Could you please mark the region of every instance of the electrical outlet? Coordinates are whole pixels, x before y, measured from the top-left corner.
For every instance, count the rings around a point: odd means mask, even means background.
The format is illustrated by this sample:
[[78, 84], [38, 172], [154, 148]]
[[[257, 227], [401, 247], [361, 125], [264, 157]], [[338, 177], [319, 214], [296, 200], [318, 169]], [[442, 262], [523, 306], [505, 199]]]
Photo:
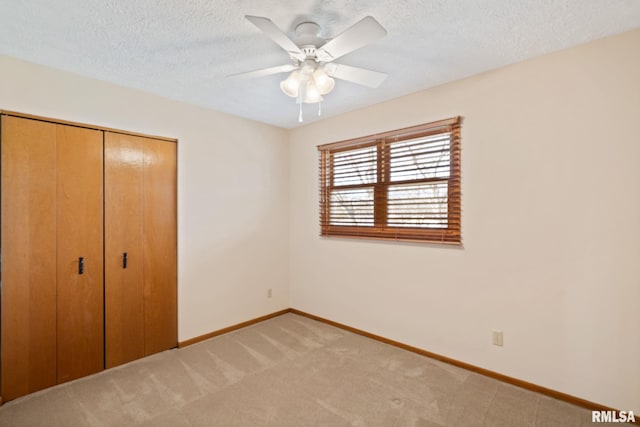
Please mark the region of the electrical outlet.
[[271, 298], [272, 296], [272, 290], [270, 287], [267, 291], [267, 298]]
[[502, 347], [503, 345], [503, 332], [499, 330], [492, 330], [492, 341], [493, 345]]

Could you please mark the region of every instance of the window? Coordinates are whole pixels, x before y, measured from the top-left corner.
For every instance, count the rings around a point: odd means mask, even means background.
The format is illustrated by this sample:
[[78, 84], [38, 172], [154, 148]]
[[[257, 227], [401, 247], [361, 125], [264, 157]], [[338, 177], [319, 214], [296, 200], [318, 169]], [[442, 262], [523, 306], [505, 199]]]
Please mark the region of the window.
[[321, 235], [359, 237], [451, 243], [461, 243], [460, 166], [460, 117], [454, 118], [356, 139], [318, 146], [320, 161], [320, 215]]

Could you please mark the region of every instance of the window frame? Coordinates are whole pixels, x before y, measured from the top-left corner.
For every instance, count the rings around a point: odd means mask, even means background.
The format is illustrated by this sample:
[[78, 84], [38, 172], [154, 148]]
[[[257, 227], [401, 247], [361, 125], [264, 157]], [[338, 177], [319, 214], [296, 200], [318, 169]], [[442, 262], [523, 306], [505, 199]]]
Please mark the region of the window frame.
[[[353, 139], [317, 146], [319, 154], [320, 214], [320, 236], [349, 237], [451, 244], [461, 244], [461, 157], [460, 116], [451, 118]], [[387, 225], [388, 217], [388, 196], [390, 187], [405, 184], [411, 184], [447, 181], [447, 227], [400, 227]], [[402, 141], [447, 133], [450, 134], [449, 143], [449, 178], [438, 177], [391, 181], [391, 154], [390, 144]], [[333, 190], [349, 188], [374, 188], [373, 211], [374, 225], [339, 225], [331, 224], [331, 195]], [[333, 154], [338, 153], [376, 146], [376, 181], [373, 183], [333, 186]]]

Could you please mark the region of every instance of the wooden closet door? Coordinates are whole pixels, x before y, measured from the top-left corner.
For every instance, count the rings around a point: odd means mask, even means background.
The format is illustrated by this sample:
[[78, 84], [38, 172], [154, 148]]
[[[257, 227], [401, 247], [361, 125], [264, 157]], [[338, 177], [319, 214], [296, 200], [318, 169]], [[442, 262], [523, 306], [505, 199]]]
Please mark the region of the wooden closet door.
[[56, 380], [56, 129], [54, 124], [2, 115], [1, 130], [1, 169], [2, 173], [1, 204], [2, 290], [1, 299], [1, 393], [4, 400], [9, 400], [54, 385]]
[[[108, 132], [105, 135], [105, 323], [106, 342], [105, 363], [107, 368], [115, 366], [140, 358], [144, 356], [144, 313], [143, 290], [143, 230], [142, 219], [143, 197], [143, 146], [144, 138]], [[126, 253], [126, 268], [124, 268], [124, 253]]]
[[144, 291], [145, 313], [145, 354], [147, 355], [175, 347], [177, 343], [177, 271], [176, 267], [177, 251], [176, 204], [176, 143], [146, 138], [144, 146], [144, 169], [143, 216], [144, 238]]
[[[103, 139], [101, 131], [62, 125], [57, 125], [57, 156], [58, 166], [57, 189], [57, 325], [58, 384], [97, 372], [104, 368], [103, 264]], [[84, 265], [81, 274], [79, 260], [82, 256]]]

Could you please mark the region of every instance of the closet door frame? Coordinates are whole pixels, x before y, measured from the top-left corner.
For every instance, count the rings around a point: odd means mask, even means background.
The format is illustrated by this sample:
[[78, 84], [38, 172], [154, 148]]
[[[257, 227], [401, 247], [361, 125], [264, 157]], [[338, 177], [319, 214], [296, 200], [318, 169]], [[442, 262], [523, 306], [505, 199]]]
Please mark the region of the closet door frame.
[[[173, 204], [169, 210], [173, 212], [173, 218], [170, 222], [169, 243], [164, 246], [168, 250], [161, 260], [153, 260], [154, 249], [152, 245], [158, 241], [151, 239], [143, 239], [143, 246], [149, 248], [150, 255], [143, 260], [143, 268], [148, 270], [157, 266], [164, 267], [161, 273], [149, 276], [157, 279], [144, 280], [144, 310], [157, 313], [168, 310], [170, 315], [164, 320], [152, 317], [145, 320], [145, 328], [155, 328], [151, 335], [156, 335], [155, 341], [145, 337], [144, 350], [145, 355], [177, 346], [177, 154], [177, 139], [144, 134], [62, 120], [5, 110], [0, 110], [0, 133], [3, 129], [2, 122], [15, 118], [39, 121], [53, 129], [62, 125], [103, 132], [103, 147], [104, 151], [104, 139], [109, 132], [169, 143], [173, 146], [169, 151], [173, 151], [173, 160], [171, 182]], [[50, 365], [47, 369], [36, 368], [34, 373], [28, 373], [29, 369], [21, 368], [15, 370], [14, 362], [16, 357], [24, 359], [22, 354], [7, 356], [3, 349], [0, 364], [0, 403], [64, 381], [58, 378], [57, 321], [50, 319], [42, 324], [50, 330], [41, 337], [42, 333], [29, 335], [27, 339], [39, 343], [38, 351], [32, 353]], [[58, 292], [57, 288], [58, 274], [54, 255], [49, 274], [54, 280], [44, 281], [50, 283], [48, 292], [41, 292], [36, 296], [23, 292], [22, 300], [34, 298], [47, 301], [45, 310], [37, 309], [40, 314], [51, 312], [48, 317], [56, 316]], [[6, 329], [15, 327], [16, 319], [6, 318], [11, 314], [11, 310], [3, 309], [1, 314], [0, 327], [0, 348], [4, 349], [15, 340]], [[5, 252], [3, 256], [2, 274], [3, 286], [0, 290], [0, 303], [4, 304], [4, 297], [10, 298], [10, 290], [5, 281], [11, 278], [11, 268], [6, 265], [12, 258]], [[103, 297], [105, 292], [104, 271], [106, 261], [104, 227], [104, 203], [102, 209], [102, 267], [91, 267], [92, 272], [102, 269]], [[146, 221], [148, 227], [154, 227], [163, 221], [149, 209], [143, 212], [143, 222]], [[147, 171], [143, 172], [148, 180], [166, 180], [166, 172], [156, 173], [149, 162]], [[155, 288], [162, 289], [170, 298], [169, 304], [152, 300]], [[5, 231], [3, 225], [0, 237], [0, 251], [9, 246], [11, 233]], [[10, 192], [3, 191], [0, 207], [0, 214], [4, 225], [8, 211], [5, 198]], [[14, 394], [3, 391], [7, 382], [26, 384]], [[57, 234], [57, 217], [49, 221], [54, 224], [52, 233], [58, 236], [49, 245], [53, 251], [57, 251], [58, 244], [57, 239], [62, 237]], [[58, 192], [57, 177], [53, 176], [45, 180], [52, 188], [49, 193]], [[105, 335], [103, 326], [102, 355], [102, 365], [99, 370], [106, 367]], [[153, 195], [143, 197], [151, 207], [159, 199]], [[50, 206], [42, 211], [57, 212], [56, 206]], [[46, 267], [47, 262], [39, 262], [37, 267], [41, 270]], [[107, 316], [104, 311], [105, 303], [103, 298], [102, 311], [103, 323]], [[28, 303], [31, 309], [36, 310], [39, 304]], [[2, 175], [4, 182], [5, 174], [11, 168], [3, 168]], [[156, 280], [164, 274], [169, 280]], [[41, 349], [47, 347], [46, 343], [50, 343], [48, 352]], [[103, 186], [105, 177], [102, 165]], [[55, 152], [58, 146], [50, 147]], [[30, 275], [37, 269], [32, 267]], [[18, 375], [7, 374], [7, 372], [18, 373]], [[49, 188], [43, 184], [40, 189]], [[102, 191], [103, 203], [105, 195]], [[17, 235], [23, 231], [17, 230]], [[56, 164], [54, 176], [57, 172]]]

